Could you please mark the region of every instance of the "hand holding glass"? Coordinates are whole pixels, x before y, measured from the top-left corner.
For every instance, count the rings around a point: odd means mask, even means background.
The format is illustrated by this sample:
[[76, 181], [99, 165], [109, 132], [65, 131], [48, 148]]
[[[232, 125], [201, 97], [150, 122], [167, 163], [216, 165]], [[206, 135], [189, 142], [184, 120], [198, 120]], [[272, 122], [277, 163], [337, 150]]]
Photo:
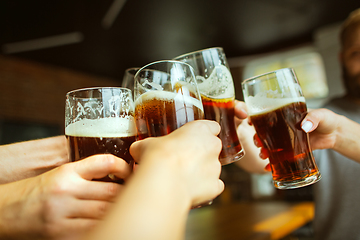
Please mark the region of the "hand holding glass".
[[228, 65], [225, 54], [222, 48], [210, 48], [186, 54], [185, 54], [175, 58], [177, 60], [190, 64], [194, 69], [199, 90], [201, 94], [203, 106], [204, 107], [205, 119], [217, 121], [221, 127], [221, 131], [219, 136], [222, 141], [223, 145], [222, 151], [220, 155], [220, 162], [224, 165], [231, 163], [240, 159], [244, 156], [244, 152], [240, 143], [237, 133], [234, 120], [235, 93], [233, 81]]
[[[166, 135], [177, 129], [186, 123], [194, 120], [203, 119], [204, 115], [203, 111], [203, 107], [197, 85], [193, 70], [190, 65], [182, 62], [181, 61], [160, 61], [149, 64], [138, 70], [135, 76], [134, 96], [135, 98], [135, 115], [136, 123], [139, 139], [150, 137], [156, 137]], [[203, 206], [210, 205], [212, 201], [193, 207], [195, 208]]]
[[307, 113], [307, 107], [301, 89], [294, 71], [290, 68], [286, 68], [271, 72], [245, 80], [242, 84], [244, 96], [251, 122], [255, 128], [257, 134], [261, 141], [263, 146], [267, 149], [275, 187], [282, 189], [289, 189], [296, 188], [312, 184], [320, 180], [321, 176], [312, 154], [308, 139], [308, 134], [301, 129], [300, 124]]
[[[70, 161], [77, 161], [96, 154], [112, 154], [125, 160], [131, 166], [133, 166], [133, 159], [129, 152], [129, 147], [136, 139], [136, 131], [134, 117], [134, 105], [131, 90], [124, 88], [108, 87], [96, 88], [80, 89], [69, 92], [66, 96], [65, 119], [65, 134], [67, 138], [69, 149], [69, 155]], [[118, 179], [111, 175], [106, 178], [100, 180], [122, 183], [122, 180]]]

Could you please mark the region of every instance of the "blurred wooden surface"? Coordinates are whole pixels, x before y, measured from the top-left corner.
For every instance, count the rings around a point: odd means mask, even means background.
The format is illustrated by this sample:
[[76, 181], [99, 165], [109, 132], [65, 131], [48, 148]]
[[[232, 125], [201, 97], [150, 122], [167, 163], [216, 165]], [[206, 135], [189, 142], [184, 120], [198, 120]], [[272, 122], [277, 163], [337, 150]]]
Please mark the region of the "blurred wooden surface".
[[64, 127], [65, 107], [65, 103], [66, 93], [71, 90], [88, 87], [111, 86], [120, 86], [121, 81], [117, 79], [108, 78], [100, 76], [95, 76], [85, 73], [63, 68], [13, 57], [5, 56], [0, 55], [0, 88], [1, 92], [0, 97], [0, 120], [31, 122], [43, 124], [52, 124]]
[[294, 203], [278, 201], [272, 202], [241, 202], [223, 205], [215, 205], [192, 210], [189, 215], [186, 232], [186, 240], [270, 240], [279, 239], [288, 235], [295, 230], [299, 228], [312, 220], [314, 215], [314, 206], [313, 202], [304, 202]]

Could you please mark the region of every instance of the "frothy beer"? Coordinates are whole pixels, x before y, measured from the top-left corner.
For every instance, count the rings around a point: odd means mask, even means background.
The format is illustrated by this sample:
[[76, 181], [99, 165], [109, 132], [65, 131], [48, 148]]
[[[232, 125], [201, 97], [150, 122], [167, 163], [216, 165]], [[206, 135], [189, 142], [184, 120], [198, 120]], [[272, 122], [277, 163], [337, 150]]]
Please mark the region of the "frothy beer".
[[215, 67], [208, 80], [201, 76], [197, 76], [197, 80], [201, 96], [204, 109], [205, 119], [217, 121], [221, 125], [221, 130], [219, 136], [223, 144], [219, 159], [223, 165], [230, 163], [239, 159], [245, 154], [240, 143], [235, 126], [234, 117], [235, 95], [232, 77], [230, 72], [226, 66], [221, 65]]
[[[77, 161], [96, 154], [112, 154], [123, 159], [132, 166], [134, 161], [129, 152], [129, 147], [136, 139], [136, 130], [133, 116], [126, 116], [124, 117], [93, 119], [84, 119], [71, 124], [66, 127], [65, 132], [67, 138], [69, 150], [69, 155], [70, 161]], [[114, 180], [107, 177], [102, 180], [104, 181], [114, 181], [122, 184], [122, 180]]]
[[[265, 98], [257, 99], [253, 98], [247, 99], [249, 108], [248, 109], [251, 121], [263, 145], [269, 151], [269, 159], [274, 181], [277, 182], [292, 182], [318, 174], [318, 169], [313, 160], [311, 149], [308, 140], [308, 136], [301, 128], [300, 124], [307, 113], [307, 109], [304, 97], [290, 98], [279, 99]], [[261, 108], [255, 107], [264, 105], [266, 102], [266, 106]], [[256, 104], [256, 101], [261, 101], [261, 104]]]
[[138, 135], [140, 139], [147, 137], [153, 137], [166, 135], [180, 127], [186, 123], [195, 120], [203, 118], [203, 107], [200, 101], [193, 97], [191, 97], [191, 93], [189, 91], [188, 95], [184, 95], [184, 92], [178, 93], [163, 91], [150, 91], [141, 95], [135, 102], [135, 112], [136, 124], [138, 131]]
[[222, 148], [220, 155], [220, 160], [224, 164], [226, 164], [228, 160], [229, 162], [234, 159], [232, 158], [237, 155], [238, 159], [245, 154], [236, 155], [243, 150], [242, 149], [237, 134], [235, 126], [234, 117], [234, 98], [215, 99], [207, 97], [202, 95], [202, 101], [204, 109], [205, 119], [217, 121], [221, 125], [221, 130], [219, 136], [223, 143]]

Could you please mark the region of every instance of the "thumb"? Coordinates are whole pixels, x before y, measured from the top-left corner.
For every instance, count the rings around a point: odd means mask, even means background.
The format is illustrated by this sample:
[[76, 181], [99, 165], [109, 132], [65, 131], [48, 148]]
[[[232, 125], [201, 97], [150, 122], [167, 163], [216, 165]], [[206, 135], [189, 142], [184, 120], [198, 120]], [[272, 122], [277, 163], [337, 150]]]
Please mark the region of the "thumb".
[[248, 117], [247, 111], [247, 107], [245, 103], [246, 102], [235, 100], [234, 112], [236, 117], [238, 117], [240, 119], [246, 119], [244, 118]]
[[301, 124], [301, 128], [307, 133], [312, 132], [316, 129], [317, 129], [322, 133], [328, 133], [332, 132], [335, 128], [337, 123], [336, 120], [336, 114], [333, 112], [327, 109], [317, 109], [309, 112], [303, 120]]

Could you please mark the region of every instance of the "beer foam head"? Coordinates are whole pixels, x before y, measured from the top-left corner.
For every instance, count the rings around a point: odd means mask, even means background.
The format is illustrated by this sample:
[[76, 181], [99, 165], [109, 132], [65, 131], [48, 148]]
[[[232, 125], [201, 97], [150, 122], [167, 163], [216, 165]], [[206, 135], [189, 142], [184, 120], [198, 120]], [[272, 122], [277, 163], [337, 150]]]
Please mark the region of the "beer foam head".
[[215, 67], [211, 74], [208, 78], [201, 76], [196, 76], [198, 87], [201, 93], [202, 94], [207, 97], [220, 99], [225, 98], [230, 98], [234, 97], [235, 93], [233, 81], [232, 76], [228, 68], [224, 65], [220, 65]]
[[125, 117], [102, 118], [100, 119], [84, 119], [68, 125], [65, 129], [65, 134], [70, 136], [91, 137], [121, 137], [136, 136], [136, 130], [134, 118], [131, 116], [127, 116]]
[[164, 91], [148, 91], [137, 98], [135, 102], [135, 106], [139, 104], [141, 104], [141, 102], [149, 101], [153, 99], [156, 99], [166, 101], [184, 102], [185, 104], [188, 103], [189, 105], [193, 105], [202, 110], [203, 110], [203, 107], [201, 101], [193, 97], [179, 93]]
[[255, 97], [251, 96], [245, 98], [245, 101], [248, 109], [248, 113], [250, 116], [264, 113], [269, 112], [274, 110], [292, 103], [299, 102], [304, 102], [305, 104], [305, 98], [303, 97], [281, 98], [269, 98], [264, 96], [260, 96], [256, 95]]

